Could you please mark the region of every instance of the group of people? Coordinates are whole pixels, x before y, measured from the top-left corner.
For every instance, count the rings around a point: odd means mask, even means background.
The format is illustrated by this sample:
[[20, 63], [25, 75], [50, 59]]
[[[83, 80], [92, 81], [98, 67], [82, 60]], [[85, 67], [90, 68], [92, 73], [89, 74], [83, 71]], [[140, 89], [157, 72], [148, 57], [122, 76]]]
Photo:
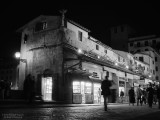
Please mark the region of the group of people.
[[133, 87], [130, 87], [132, 88], [128, 91], [129, 99], [129, 106], [130, 104], [134, 105], [134, 103], [138, 103], [137, 104], [138, 107], [140, 103], [141, 107], [143, 103], [146, 104], [148, 104], [151, 109], [154, 102], [156, 105], [157, 100], [158, 102], [158, 107], [160, 110], [160, 85], [156, 85], [156, 86], [150, 83], [147, 88], [144, 88], [142, 89], [140, 84], [136, 91], [135, 92]]
[[[130, 104], [134, 105], [136, 101], [137, 103], [137, 107], [140, 103], [141, 106], [144, 102], [144, 104], [148, 104], [151, 109], [152, 107], [152, 105], [154, 101], [152, 100], [157, 99], [158, 103], [158, 107], [160, 110], [160, 84], [156, 86], [154, 86], [150, 83], [147, 88], [144, 88], [142, 89], [140, 84], [136, 91], [135, 92], [134, 87], [130, 87], [132, 88], [128, 91], [129, 99], [129, 106]], [[106, 76], [105, 80], [102, 81], [101, 86], [102, 93], [101, 94], [103, 95], [104, 101], [104, 110], [106, 111], [108, 110], [107, 106], [108, 100], [109, 95], [111, 95], [110, 87], [112, 86], [111, 81], [108, 80], [108, 76]], [[120, 92], [120, 96], [124, 97], [124, 92]]]

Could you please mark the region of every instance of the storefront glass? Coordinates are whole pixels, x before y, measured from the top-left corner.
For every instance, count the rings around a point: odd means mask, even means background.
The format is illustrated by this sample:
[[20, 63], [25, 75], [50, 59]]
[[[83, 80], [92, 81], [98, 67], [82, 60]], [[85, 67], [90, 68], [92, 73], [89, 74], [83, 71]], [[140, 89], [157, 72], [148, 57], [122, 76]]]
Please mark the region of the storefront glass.
[[43, 100], [52, 100], [52, 77], [46, 77], [42, 78], [42, 92]]

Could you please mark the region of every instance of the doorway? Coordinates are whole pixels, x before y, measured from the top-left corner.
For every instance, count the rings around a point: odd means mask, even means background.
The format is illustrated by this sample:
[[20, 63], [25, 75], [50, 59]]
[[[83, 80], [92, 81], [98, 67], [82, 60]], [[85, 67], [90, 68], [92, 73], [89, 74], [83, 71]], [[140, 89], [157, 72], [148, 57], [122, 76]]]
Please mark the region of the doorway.
[[52, 99], [52, 77], [42, 77], [42, 89], [41, 87], [42, 91], [42, 96], [43, 100], [47, 101], [51, 101]]

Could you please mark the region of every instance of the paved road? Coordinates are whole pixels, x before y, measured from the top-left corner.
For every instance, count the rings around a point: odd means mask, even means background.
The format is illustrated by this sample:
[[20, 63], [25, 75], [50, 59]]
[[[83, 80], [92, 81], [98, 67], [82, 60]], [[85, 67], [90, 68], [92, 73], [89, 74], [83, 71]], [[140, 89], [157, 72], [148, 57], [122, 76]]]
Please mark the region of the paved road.
[[0, 109], [0, 120], [160, 120], [160, 111], [157, 107], [157, 105], [154, 105], [153, 108], [149, 108], [148, 106], [130, 106], [127, 104], [124, 104], [120, 105], [109, 105], [109, 111], [104, 111], [103, 106], [104, 105], [92, 106], [85, 106], [65, 107], [59, 106], [47, 107], [30, 107], [20, 108], [22, 107], [16, 108], [11, 108], [7, 107], [7, 108]]

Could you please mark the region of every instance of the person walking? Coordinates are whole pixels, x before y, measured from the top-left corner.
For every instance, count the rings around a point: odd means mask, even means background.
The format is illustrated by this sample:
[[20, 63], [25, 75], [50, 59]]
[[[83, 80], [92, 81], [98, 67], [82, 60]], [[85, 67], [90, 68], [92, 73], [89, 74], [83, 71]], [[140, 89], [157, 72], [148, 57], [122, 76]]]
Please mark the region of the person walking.
[[101, 85], [102, 93], [104, 100], [104, 110], [106, 111], [109, 109], [107, 108], [108, 96], [112, 93], [110, 91], [111, 83], [108, 79], [108, 77], [107, 75], [103, 81], [102, 81]]
[[143, 88], [142, 93], [142, 99], [141, 104], [144, 104], [142, 103], [146, 104], [147, 102], [147, 93], [146, 88]]
[[134, 87], [130, 87], [132, 88], [128, 91], [129, 97], [129, 104], [130, 106], [131, 102], [134, 107], [135, 100], [135, 96]]
[[152, 84], [150, 82], [148, 89], [147, 87], [148, 99], [148, 104], [150, 108], [152, 108], [153, 100], [154, 89], [152, 88]]
[[138, 87], [136, 92], [137, 98], [137, 105], [138, 107], [140, 102], [141, 105], [142, 107], [142, 101], [141, 97], [142, 95], [142, 91], [140, 87], [142, 86], [140, 84], [139, 87]]
[[124, 91], [123, 93], [122, 88], [120, 92], [120, 97], [121, 103], [123, 103]]
[[158, 105], [159, 110], [160, 108], [160, 83], [157, 87], [157, 93]]

